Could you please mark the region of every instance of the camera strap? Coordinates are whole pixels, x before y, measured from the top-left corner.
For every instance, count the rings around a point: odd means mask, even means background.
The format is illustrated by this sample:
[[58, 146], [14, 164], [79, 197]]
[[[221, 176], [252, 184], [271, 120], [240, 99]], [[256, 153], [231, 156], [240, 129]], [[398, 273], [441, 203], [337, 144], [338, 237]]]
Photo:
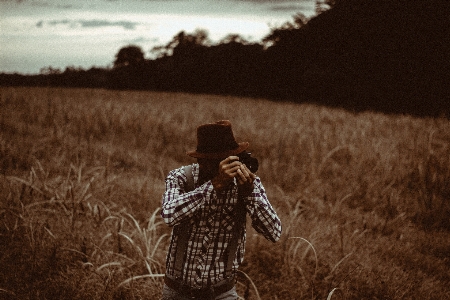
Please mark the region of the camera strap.
[[[246, 213], [245, 203], [240, 198], [237, 205], [235, 208], [235, 217], [232, 237], [227, 250], [228, 253], [226, 263], [225, 276], [227, 277], [232, 274], [233, 263], [237, 253], [238, 242], [244, 228], [245, 227]], [[183, 267], [186, 256], [187, 247], [190, 234], [189, 229], [191, 229], [189, 225], [189, 220], [178, 225], [173, 228], [173, 235], [177, 235], [177, 247], [175, 255], [174, 270], [175, 278], [181, 280]], [[194, 179], [191, 165], [183, 167], [187, 179], [185, 185], [185, 193], [189, 192], [195, 189]]]

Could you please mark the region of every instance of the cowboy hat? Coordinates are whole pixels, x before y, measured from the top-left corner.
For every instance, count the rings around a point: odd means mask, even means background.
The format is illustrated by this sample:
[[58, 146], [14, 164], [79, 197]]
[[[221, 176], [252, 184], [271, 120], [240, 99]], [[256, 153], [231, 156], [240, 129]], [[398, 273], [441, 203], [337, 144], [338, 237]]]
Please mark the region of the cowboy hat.
[[233, 134], [230, 121], [226, 120], [222, 120], [216, 122], [202, 125], [197, 128], [197, 146], [196, 150], [188, 151], [187, 154], [192, 157], [197, 158], [223, 159], [229, 156], [238, 154], [246, 150], [249, 146], [249, 142], [243, 142], [237, 143]]

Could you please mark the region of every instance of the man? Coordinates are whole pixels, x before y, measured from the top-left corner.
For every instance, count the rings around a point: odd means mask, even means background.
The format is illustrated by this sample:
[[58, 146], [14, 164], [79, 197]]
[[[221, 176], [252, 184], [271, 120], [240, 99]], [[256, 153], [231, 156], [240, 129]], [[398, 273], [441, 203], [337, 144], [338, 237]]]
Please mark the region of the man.
[[197, 130], [197, 150], [186, 152], [189, 156], [197, 158], [197, 163], [190, 166], [172, 170], [166, 178], [166, 190], [163, 196], [162, 210], [161, 214], [166, 224], [174, 227], [166, 261], [166, 272], [163, 293], [163, 300], [207, 299], [226, 300], [237, 299], [235, 284], [236, 272], [243, 260], [245, 244], [245, 220], [246, 212], [250, 215], [254, 229], [272, 242], [279, 240], [281, 233], [281, 223], [276, 213], [269, 202], [264, 188], [259, 177], [252, 173], [248, 167], [239, 160], [239, 154], [244, 153], [249, 146], [248, 142], [237, 143], [232, 132], [231, 123], [225, 120], [199, 126]]

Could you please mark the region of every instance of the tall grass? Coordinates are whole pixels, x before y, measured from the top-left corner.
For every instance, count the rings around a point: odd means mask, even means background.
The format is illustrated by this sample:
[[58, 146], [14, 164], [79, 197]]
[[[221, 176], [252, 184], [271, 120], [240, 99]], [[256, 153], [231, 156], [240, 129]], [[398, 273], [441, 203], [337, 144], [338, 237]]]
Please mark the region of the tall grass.
[[271, 244], [248, 227], [247, 250], [238, 288], [243, 299], [442, 299], [450, 296], [448, 271], [450, 196], [450, 122], [446, 119], [419, 119], [408, 116], [367, 113], [355, 114], [341, 110], [315, 106], [270, 102], [265, 100], [203, 95], [74, 89], [2, 88], [0, 92], [0, 165], [1, 169], [0, 246], [0, 296], [8, 298], [127, 299], [144, 298], [157, 299], [160, 293], [170, 229], [162, 225], [158, 212], [166, 174], [173, 168], [193, 161], [184, 152], [196, 147], [195, 129], [200, 124], [226, 118], [232, 121], [236, 139], [250, 141], [251, 150], [260, 161], [260, 176], [283, 223], [283, 237], [279, 243]]

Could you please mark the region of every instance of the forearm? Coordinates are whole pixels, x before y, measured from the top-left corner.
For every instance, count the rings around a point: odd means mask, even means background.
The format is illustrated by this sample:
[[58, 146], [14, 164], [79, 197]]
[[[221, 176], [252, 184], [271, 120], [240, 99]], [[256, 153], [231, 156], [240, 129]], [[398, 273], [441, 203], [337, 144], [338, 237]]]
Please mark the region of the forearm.
[[214, 190], [211, 181], [205, 183], [192, 191], [186, 193], [182, 184], [175, 178], [169, 176], [166, 180], [166, 190], [163, 196], [163, 199], [161, 215], [165, 223], [170, 226], [176, 225], [187, 219], [191, 218], [197, 211], [203, 207], [207, 206], [214, 194]]
[[275, 211], [268, 200], [264, 189], [262, 185], [258, 179], [255, 183], [255, 187], [252, 194], [245, 199], [246, 205], [247, 210], [251, 217], [252, 221], [252, 225], [256, 231], [262, 234], [267, 239], [273, 242], [280, 240], [282, 229], [281, 222]]

